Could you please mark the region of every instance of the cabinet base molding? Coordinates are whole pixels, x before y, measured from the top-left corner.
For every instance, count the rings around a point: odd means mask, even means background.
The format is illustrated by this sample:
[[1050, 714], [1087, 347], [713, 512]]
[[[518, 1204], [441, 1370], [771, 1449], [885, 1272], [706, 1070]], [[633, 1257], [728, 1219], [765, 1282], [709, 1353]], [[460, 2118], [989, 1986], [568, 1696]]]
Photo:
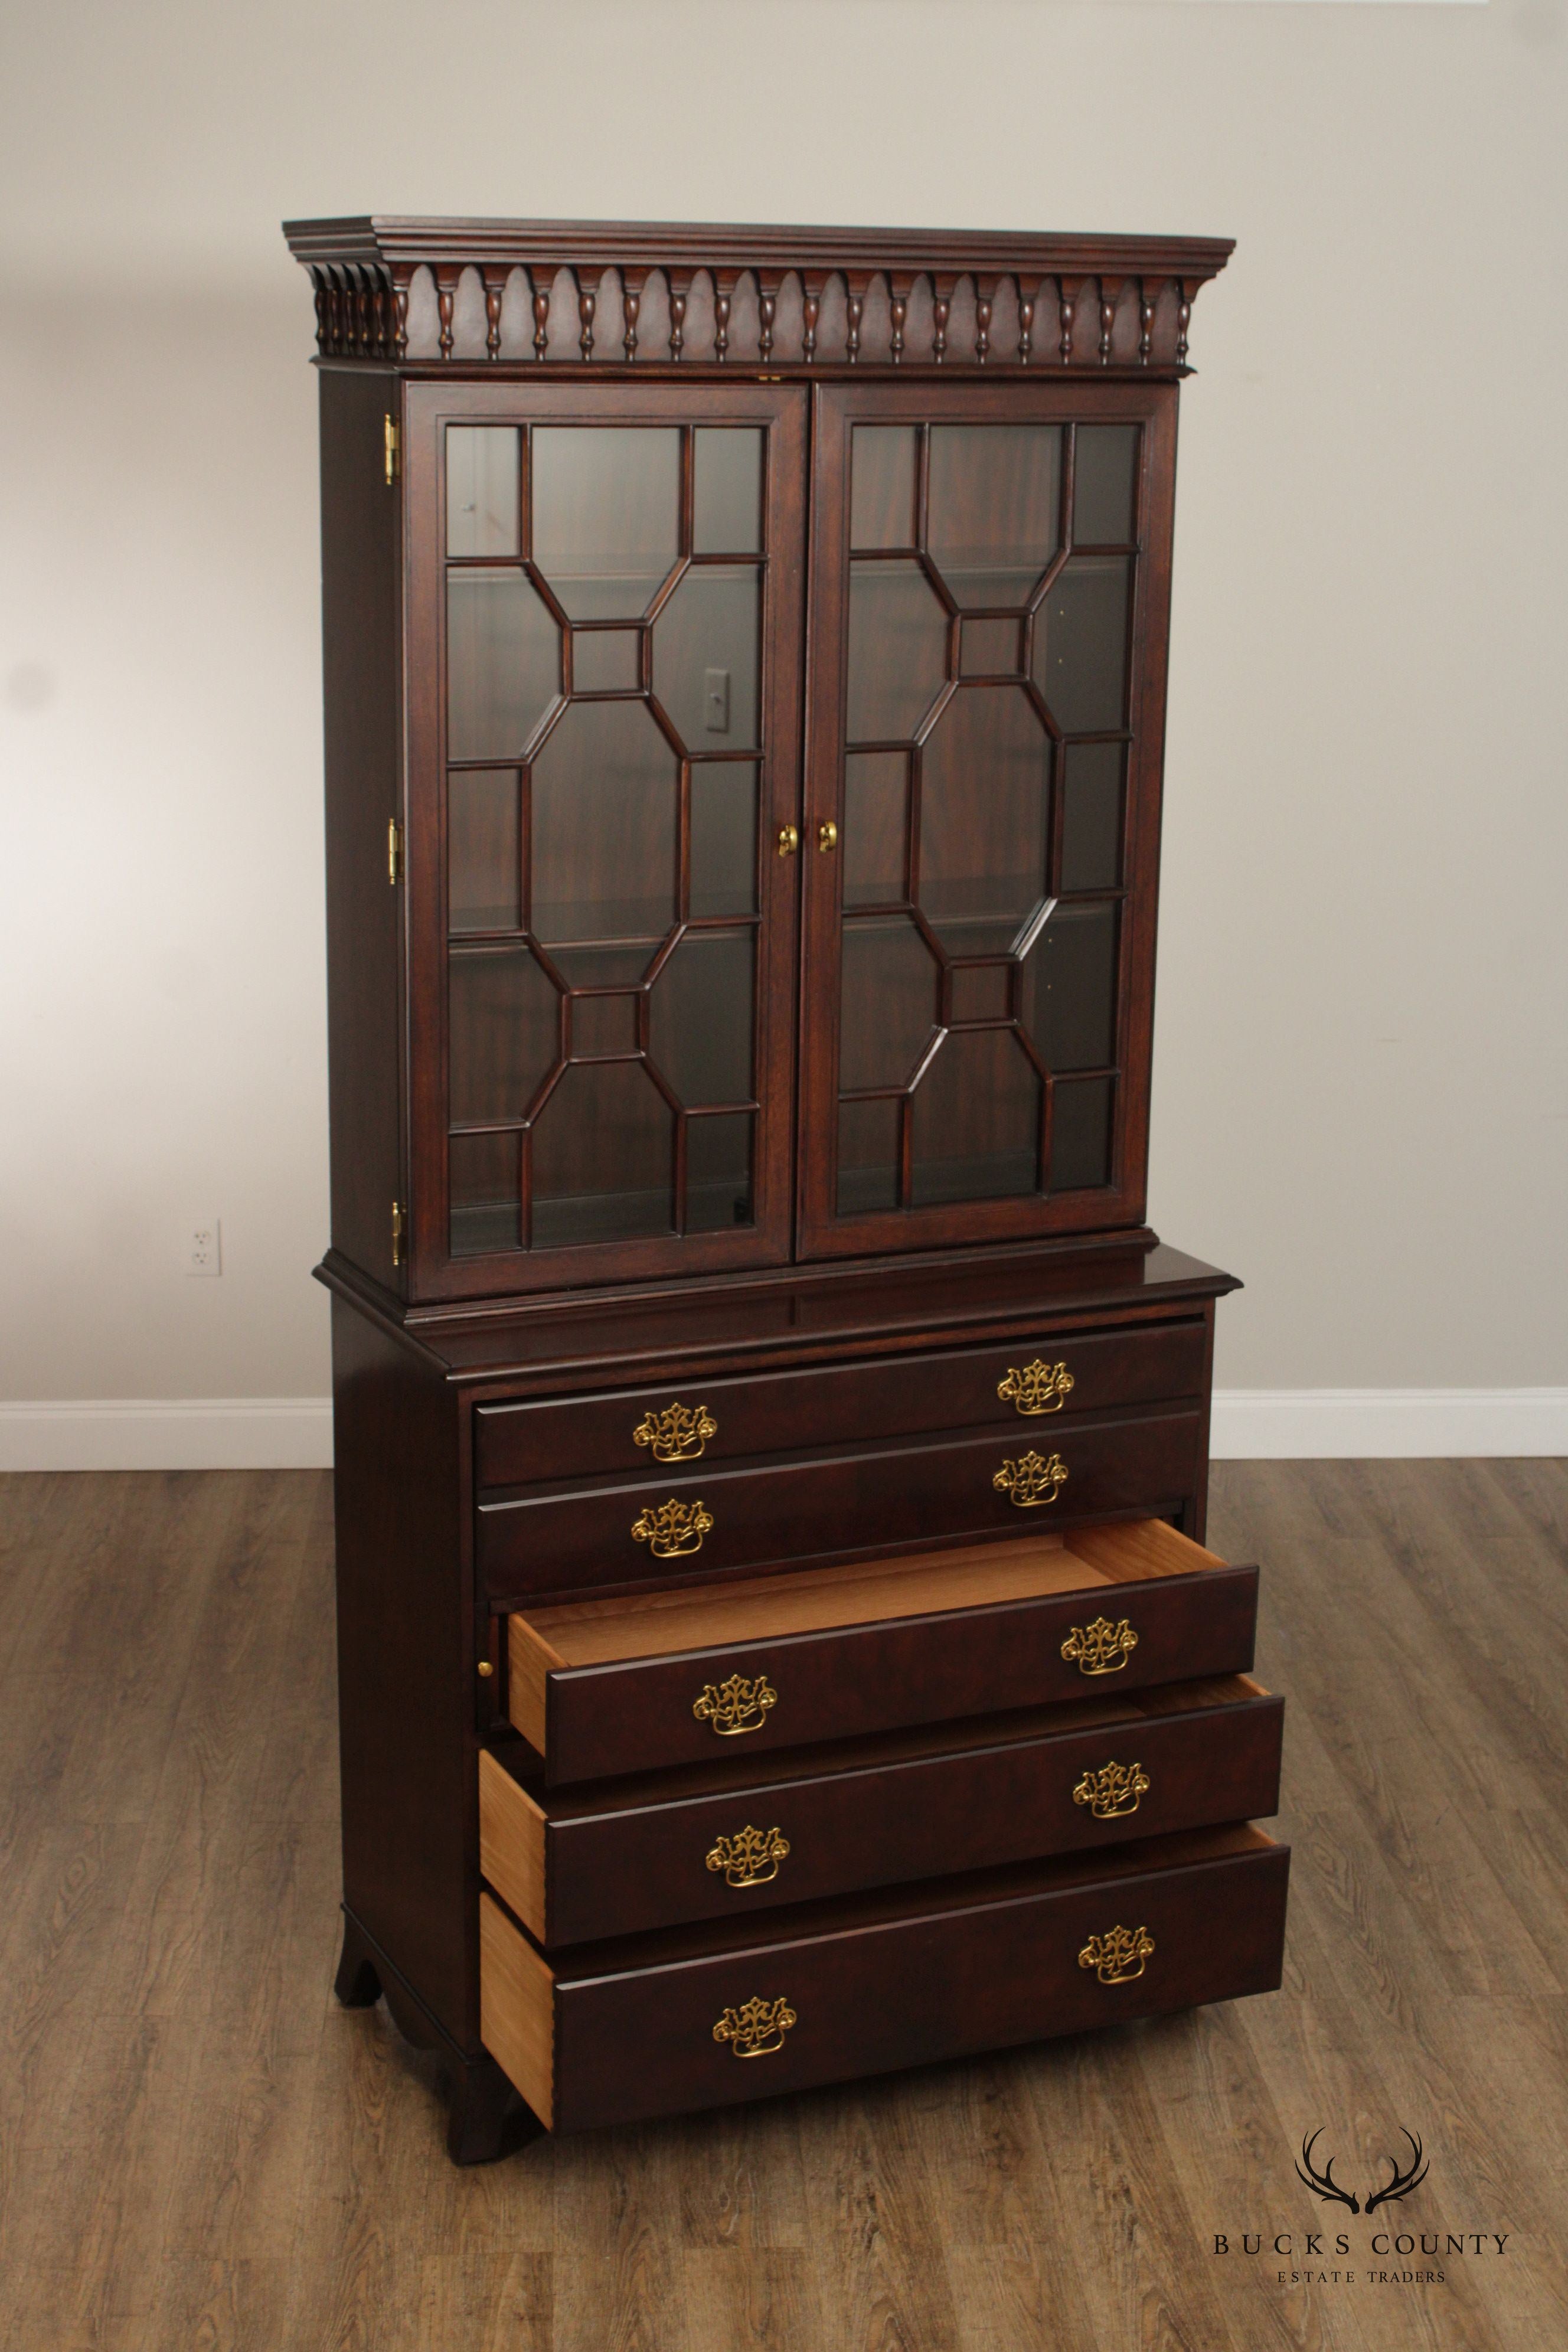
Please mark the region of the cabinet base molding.
[[347, 1906], [343, 1906], [343, 1943], [333, 1988], [340, 2003], [348, 2008], [367, 2008], [384, 1999], [388, 2012], [404, 2039], [417, 2048], [436, 2052], [447, 2100], [447, 2149], [453, 2163], [462, 2166], [495, 2161], [525, 2147], [545, 2128], [508, 2075], [487, 2051], [462, 2053]]

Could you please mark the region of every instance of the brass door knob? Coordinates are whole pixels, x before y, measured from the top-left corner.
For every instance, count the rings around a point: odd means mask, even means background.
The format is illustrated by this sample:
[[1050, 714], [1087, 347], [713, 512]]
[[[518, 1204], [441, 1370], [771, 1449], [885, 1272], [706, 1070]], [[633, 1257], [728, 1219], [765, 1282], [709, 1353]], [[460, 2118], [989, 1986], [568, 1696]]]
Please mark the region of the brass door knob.
[[836, 846], [838, 836], [838, 830], [835, 822], [826, 821], [818, 827], [817, 843], [819, 852], [829, 852]]
[[800, 838], [798, 829], [791, 824], [781, 828], [777, 840], [777, 853], [780, 857], [785, 857], [793, 855], [797, 851]]

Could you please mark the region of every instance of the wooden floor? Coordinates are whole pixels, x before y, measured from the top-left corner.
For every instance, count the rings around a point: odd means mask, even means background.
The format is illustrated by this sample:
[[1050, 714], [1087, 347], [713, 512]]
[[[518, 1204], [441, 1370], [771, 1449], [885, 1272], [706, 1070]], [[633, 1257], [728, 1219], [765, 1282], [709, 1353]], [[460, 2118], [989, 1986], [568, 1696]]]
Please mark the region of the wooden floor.
[[[0, 2346], [7, 2352], [247, 2347], [260, 2352], [718, 2352], [761, 2346], [808, 2352], [1248, 2352], [1321, 2346], [1552, 2348], [1568, 2344], [1568, 1465], [1488, 1463], [1228, 1465], [1218, 1470], [1210, 1542], [1265, 1565], [1259, 1675], [1289, 1696], [1285, 1833], [1296, 1847], [1286, 1989], [1234, 2007], [754, 2109], [535, 2147], [499, 2167], [459, 2174], [444, 2158], [433, 2077], [377, 2011], [345, 2013], [329, 1996], [337, 1938], [329, 1479], [316, 1473], [34, 1476], [0, 1481]], [[1305, 2132], [1363, 2193], [1405, 2125], [1424, 2137], [1431, 2173], [1409, 2201], [1359, 2221], [1311, 2199], [1291, 2168]], [[1290, 2284], [1273, 2237], [1336, 2227], [1464, 2235], [1466, 2254], [1351, 2261], [1356, 2279]]]

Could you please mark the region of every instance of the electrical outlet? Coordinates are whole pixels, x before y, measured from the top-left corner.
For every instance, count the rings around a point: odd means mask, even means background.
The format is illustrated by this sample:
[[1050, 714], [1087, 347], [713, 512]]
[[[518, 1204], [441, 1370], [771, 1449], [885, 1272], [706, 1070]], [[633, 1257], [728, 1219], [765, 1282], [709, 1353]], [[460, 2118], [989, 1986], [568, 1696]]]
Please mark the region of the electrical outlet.
[[731, 672], [723, 667], [710, 667], [705, 670], [704, 689], [704, 723], [707, 731], [723, 733], [730, 731], [731, 719]]
[[219, 1220], [213, 1218], [195, 1223], [188, 1231], [185, 1239], [185, 1271], [189, 1276], [216, 1277], [222, 1274], [221, 1227]]

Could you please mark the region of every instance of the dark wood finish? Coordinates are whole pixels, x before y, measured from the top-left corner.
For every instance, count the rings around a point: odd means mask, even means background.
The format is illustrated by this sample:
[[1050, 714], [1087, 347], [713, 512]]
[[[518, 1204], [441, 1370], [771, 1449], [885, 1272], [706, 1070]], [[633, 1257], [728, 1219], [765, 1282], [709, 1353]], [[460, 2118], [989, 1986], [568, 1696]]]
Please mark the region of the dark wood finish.
[[[798, 859], [775, 856], [769, 845], [799, 815], [801, 652], [805, 568], [805, 394], [749, 383], [662, 390], [625, 384], [543, 384], [411, 386], [405, 394], [408, 691], [410, 1018], [413, 1225], [409, 1295], [419, 1299], [450, 1299], [778, 1263], [789, 1255]], [[753, 1217], [748, 1225], [720, 1232], [454, 1256], [449, 1250], [447, 1154], [449, 1049], [446, 963], [446, 682], [443, 657], [442, 433], [447, 424], [755, 425], [768, 430], [766, 657], [763, 667], [763, 786], [759, 822]]]
[[[1145, 1206], [1154, 946], [1174, 476], [1176, 396], [1173, 387], [1098, 386], [1090, 408], [1075, 388], [1042, 383], [979, 386], [917, 383], [823, 387], [814, 395], [812, 719], [807, 758], [805, 826], [808, 839], [826, 822], [845, 828], [844, 774], [850, 440], [855, 425], [1050, 424], [1080, 421], [1137, 423], [1142, 429], [1139, 553], [1130, 643], [1130, 755], [1123, 830], [1123, 891], [1112, 894], [1120, 907], [1115, 1105], [1110, 1184], [1094, 1189], [838, 1214], [837, 1143], [839, 1094], [841, 856], [807, 860], [802, 1016], [802, 1174], [797, 1226], [797, 1253], [808, 1257], [1139, 1226]], [[968, 1123], [984, 1117], [983, 1098], [965, 1103]], [[982, 822], [982, 779], [973, 783], [973, 822]], [[1051, 800], [1060, 805], [1059, 749]], [[1047, 1075], [1047, 1134], [1055, 1080]], [[1051, 887], [1059, 869], [1059, 817]]]
[[[503, 1902], [528, 1923], [539, 1909], [544, 1947], [635, 1934], [692, 1920], [730, 1917], [897, 1882], [933, 1877], [1274, 1813], [1277, 1809], [1284, 1702], [1240, 1678], [946, 1726], [940, 1732], [907, 1732], [771, 1758], [765, 1771], [742, 1759], [659, 1778], [620, 1781], [566, 1795], [544, 1795], [531, 1751], [521, 1742], [483, 1762], [536, 1794], [546, 1821], [538, 1871], [520, 1867], [515, 1841], [498, 1837], [480, 1851], [483, 1874]], [[782, 1834], [789, 1849], [760, 1883], [734, 1885], [705, 1858], [746, 1826]], [[1073, 1790], [1109, 1761], [1140, 1765], [1150, 1783], [1131, 1811], [1101, 1819]]]
[[[924, 1600], [921, 1613], [696, 1647], [547, 1668], [544, 1682], [543, 1766], [549, 1786], [710, 1759], [721, 1749], [710, 1724], [692, 1712], [706, 1685], [766, 1676], [778, 1698], [757, 1728], [742, 1733], [748, 1756], [876, 1731], [1079, 1698], [1113, 1678], [1117, 1692], [1202, 1675], [1246, 1673], [1252, 1664], [1258, 1572], [1253, 1567], [1218, 1565], [1193, 1547], [1194, 1566], [1173, 1574], [1129, 1558], [1118, 1581], [1111, 1560], [1082, 1561], [1068, 1583], [1030, 1597], [957, 1610]], [[1075, 1628], [1101, 1616], [1128, 1620], [1138, 1640], [1120, 1668], [1088, 1676], [1061, 1650]], [[519, 1683], [518, 1643], [533, 1641], [528, 1619], [516, 1619], [512, 1632], [513, 1722], [538, 1747], [538, 1723]], [[547, 1618], [538, 1641], [568, 1654], [563, 1628]]]
[[321, 576], [325, 742], [329, 1087], [332, 1134], [354, 1142], [331, 1153], [332, 1245], [379, 1283], [400, 1293], [405, 1276], [394, 1264], [393, 1202], [406, 1200], [403, 1129], [401, 1002], [401, 893], [388, 879], [388, 825], [404, 818], [400, 730], [401, 560], [398, 504], [384, 482], [384, 417], [399, 404], [396, 379], [379, 370], [350, 378], [323, 375], [321, 386]]
[[460, 2056], [479, 2057], [473, 1900], [477, 1881], [476, 1747], [468, 1649], [468, 1575], [458, 1515], [458, 1418], [452, 1400], [414, 1349], [380, 1331], [344, 1303], [333, 1302], [339, 1686], [344, 1902], [349, 1914], [384, 1955]]
[[[1272, 1990], [1281, 1981], [1289, 1849], [1244, 1826], [1140, 1843], [1114, 1853], [937, 1882], [911, 1890], [797, 1907], [759, 1928], [738, 1924], [588, 1946], [553, 1961], [554, 2128], [582, 2128], [757, 2098]], [[775, 2051], [747, 2063], [712, 2033], [726, 2010], [783, 1997], [796, 2019]], [[1154, 1949], [1136, 1980], [1106, 1984], [1079, 1959], [1089, 1938], [1118, 1927], [1146, 1929]], [[521, 1936], [486, 1895], [487, 1936]]]
[[[690, 1384], [617, 1391], [606, 1395], [478, 1408], [475, 1418], [475, 1478], [479, 1490], [654, 1466], [651, 1444], [637, 1443], [636, 1430], [678, 1403], [704, 1408], [718, 1426], [701, 1444], [704, 1463], [852, 1439], [868, 1439], [989, 1423], [1010, 1435], [1039, 1442], [1072, 1418], [1104, 1409], [1205, 1394], [1206, 1334], [1199, 1318], [1121, 1330], [1057, 1333], [981, 1349], [957, 1349], [774, 1375]], [[1028, 1416], [997, 1393], [1008, 1373], [1042, 1357], [1065, 1364], [1073, 1385], [1048, 1411]], [[695, 1475], [684, 1463], [675, 1475]]]
[[[514, 1499], [483, 1499], [477, 1508], [477, 1559], [493, 1606], [505, 1609], [525, 1596], [616, 1591], [797, 1561], [879, 1556], [942, 1538], [1014, 1538], [1048, 1511], [1052, 1526], [1122, 1516], [1180, 1516], [1194, 1492], [1205, 1425], [1200, 1413], [1177, 1408], [1076, 1422], [1058, 1436], [1007, 1430], [804, 1453], [754, 1466], [689, 1465], [632, 1482], [531, 1490]], [[631, 1531], [670, 1499], [706, 1510], [713, 1523], [697, 1550], [660, 1561]], [[1006, 1463], [1032, 1452], [1061, 1460], [1068, 1475], [1054, 1504], [1018, 1507], [993, 1483]]]
[[[899, 365], [1185, 370], [1192, 299], [1235, 249], [1230, 239], [1026, 235], [995, 232], [356, 216], [285, 223], [284, 234], [315, 288], [318, 350], [336, 361], [593, 364]], [[455, 299], [467, 276], [478, 298], [459, 351]], [[650, 286], [660, 282], [668, 322], [657, 341], [649, 331]], [[1003, 296], [1016, 323], [1005, 341], [990, 331]], [[504, 299], [514, 270], [520, 298], [508, 332]], [[1064, 320], [1059, 339], [1034, 327], [1055, 309]], [[597, 312], [620, 312], [620, 331], [606, 334]]]
[[[1224, 240], [368, 218], [290, 225], [316, 291], [322, 418], [332, 1240], [344, 1917], [340, 2001], [384, 2006], [449, 2086], [451, 2155], [477, 2162], [542, 2125], [649, 2114], [1144, 2012], [1026, 1959], [1041, 1915], [1074, 1919], [1079, 1887], [1141, 1869], [1175, 1926], [1227, 1899], [1235, 1946], [1163, 1973], [1152, 2006], [1254, 1988], [1275, 1969], [1285, 1860], [1243, 1829], [1077, 1865], [1039, 1854], [1272, 1804], [1279, 1703], [1170, 1696], [1166, 1685], [1250, 1664], [1258, 1573], [1202, 1550], [1214, 1307], [1232, 1278], [1158, 1244], [1143, 1211], [1175, 415], [1195, 293], [1229, 256]], [[777, 1790], [811, 1807], [763, 1941], [805, 1951], [827, 2027], [774, 2073], [660, 2043], [655, 1983], [713, 1984], [751, 1936], [684, 1843], [732, 1801]], [[1061, 1783], [1131, 1723], [1159, 1768], [1140, 1816], [1097, 1822]], [[888, 985], [855, 980], [840, 1052], [839, 894], [891, 893]], [[766, 1673], [778, 1700], [738, 1752], [693, 1707], [705, 1682]], [[538, 1934], [592, 1936], [560, 1976], [480, 1889], [481, 1790], [493, 1864]], [[715, 1418], [701, 1456], [668, 1463], [633, 1444], [637, 1422], [679, 1401]], [[1139, 1637], [1112, 1680], [1082, 1675], [1063, 1641], [1104, 1615]], [[1018, 1413], [997, 1385], [1037, 1359], [1072, 1375], [1060, 1413]], [[538, 1785], [616, 1783], [549, 1810], [502, 1768], [517, 1727], [540, 1756]], [[850, 510], [859, 562], [921, 566], [856, 594], [854, 711], [847, 709]], [[875, 496], [850, 482], [851, 432], [909, 418], [916, 435], [865, 443]], [[1027, 1512], [1004, 1489], [1056, 1455], [1067, 1482]], [[921, 1886], [887, 1909], [856, 1888], [915, 1873]], [[987, 1891], [976, 1872], [1026, 1858], [1036, 1878]], [[679, 1947], [613, 1938], [689, 1916]], [[651, 1518], [701, 1503], [700, 1546]], [[835, 1170], [841, 1093], [855, 1108], [842, 1191]]]

